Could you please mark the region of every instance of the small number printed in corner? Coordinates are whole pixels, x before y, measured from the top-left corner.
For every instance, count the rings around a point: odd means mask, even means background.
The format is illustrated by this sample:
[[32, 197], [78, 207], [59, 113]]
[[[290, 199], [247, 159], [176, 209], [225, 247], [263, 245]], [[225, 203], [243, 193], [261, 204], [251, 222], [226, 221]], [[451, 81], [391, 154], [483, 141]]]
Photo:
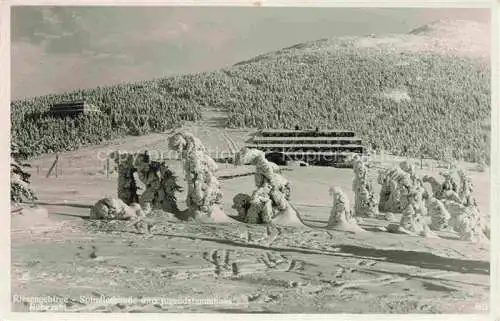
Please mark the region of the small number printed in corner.
[[[487, 303], [475, 303], [475, 309], [479, 311], [485, 312], [489, 312], [489, 304]], [[500, 319], [496, 319], [495, 321], [500, 321]]]

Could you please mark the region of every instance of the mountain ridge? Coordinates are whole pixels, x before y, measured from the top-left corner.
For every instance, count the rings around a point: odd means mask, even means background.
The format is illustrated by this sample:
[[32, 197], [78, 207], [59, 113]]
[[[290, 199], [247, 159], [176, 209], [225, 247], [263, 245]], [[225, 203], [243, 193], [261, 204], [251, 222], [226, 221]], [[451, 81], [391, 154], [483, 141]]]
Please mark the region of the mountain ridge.
[[491, 53], [489, 41], [490, 30], [486, 24], [474, 21], [468, 20], [439, 19], [419, 27], [412, 29], [407, 33], [394, 33], [381, 35], [353, 36], [344, 36], [332, 38], [325, 38], [297, 44], [283, 48], [273, 52], [261, 54], [247, 60], [239, 62], [233, 65], [240, 65], [267, 57], [273, 55], [293, 50], [302, 49], [316, 45], [320, 45], [324, 46], [328, 45], [341, 47], [356, 47], [389, 50], [392, 45], [394, 50], [405, 52], [412, 51], [424, 53], [436, 53], [446, 55], [456, 55], [461, 57], [478, 58], [482, 59], [488, 63]]

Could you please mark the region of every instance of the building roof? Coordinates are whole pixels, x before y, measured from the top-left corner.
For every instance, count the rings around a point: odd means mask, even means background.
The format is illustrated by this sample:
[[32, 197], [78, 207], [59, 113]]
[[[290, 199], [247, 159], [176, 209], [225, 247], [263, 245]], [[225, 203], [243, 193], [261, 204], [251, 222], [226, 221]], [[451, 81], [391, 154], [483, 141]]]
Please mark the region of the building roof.
[[286, 134], [303, 133], [317, 133], [321, 134], [338, 133], [346, 133], [353, 134], [354, 132], [355, 131], [344, 130], [326, 129], [322, 129], [317, 131], [314, 129], [301, 130], [289, 129], [263, 129], [258, 132], [265, 134], [268, 133], [282, 133]]
[[263, 142], [279, 140], [282, 141], [307, 141], [337, 141], [341, 140], [350, 141], [357, 140], [361, 141], [361, 138], [357, 137], [358, 136], [349, 137], [345, 137], [341, 136], [335, 137], [326, 136], [322, 137], [314, 136], [302, 136], [298, 137], [294, 136], [277, 137], [263, 136], [256, 136], [252, 138], [253, 142], [261, 141]]
[[362, 145], [356, 144], [343, 144], [345, 145], [339, 144], [289, 144], [285, 143], [281, 144], [259, 144], [251, 143], [247, 145], [247, 147], [252, 148], [351, 148], [362, 147]]

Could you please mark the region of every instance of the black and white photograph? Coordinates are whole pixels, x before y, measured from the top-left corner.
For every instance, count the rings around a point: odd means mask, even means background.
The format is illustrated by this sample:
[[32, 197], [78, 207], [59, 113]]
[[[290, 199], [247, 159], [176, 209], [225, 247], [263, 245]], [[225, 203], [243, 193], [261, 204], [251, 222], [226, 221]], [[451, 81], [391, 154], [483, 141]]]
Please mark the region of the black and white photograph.
[[497, 120], [492, 117], [493, 71], [497, 66], [492, 54], [498, 35], [493, 28], [495, 1], [464, 7], [271, 6], [264, 1], [249, 1], [246, 6], [174, 5], [59, 5], [6, 5], [10, 38], [10, 101], [6, 100], [10, 129], [10, 303], [12, 312], [39, 313], [155, 313], [258, 314], [436, 314], [492, 315], [491, 240], [492, 216], [499, 213], [491, 197], [499, 188], [492, 180], [498, 139], [491, 134]]

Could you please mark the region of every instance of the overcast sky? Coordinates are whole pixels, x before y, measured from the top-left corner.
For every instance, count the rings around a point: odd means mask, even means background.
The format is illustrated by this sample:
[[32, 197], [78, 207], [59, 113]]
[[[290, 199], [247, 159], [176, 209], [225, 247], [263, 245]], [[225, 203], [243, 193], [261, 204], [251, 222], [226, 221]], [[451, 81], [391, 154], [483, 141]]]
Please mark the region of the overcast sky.
[[333, 8], [239, 8], [189, 7], [182, 8], [166, 7], [14, 7], [11, 14], [12, 76], [12, 99], [128, 81], [142, 80], [171, 75], [217, 69], [260, 54], [302, 42], [342, 35], [405, 33], [421, 25], [440, 19], [467, 19], [489, 23], [489, 11], [481, 9], [369, 9]]

